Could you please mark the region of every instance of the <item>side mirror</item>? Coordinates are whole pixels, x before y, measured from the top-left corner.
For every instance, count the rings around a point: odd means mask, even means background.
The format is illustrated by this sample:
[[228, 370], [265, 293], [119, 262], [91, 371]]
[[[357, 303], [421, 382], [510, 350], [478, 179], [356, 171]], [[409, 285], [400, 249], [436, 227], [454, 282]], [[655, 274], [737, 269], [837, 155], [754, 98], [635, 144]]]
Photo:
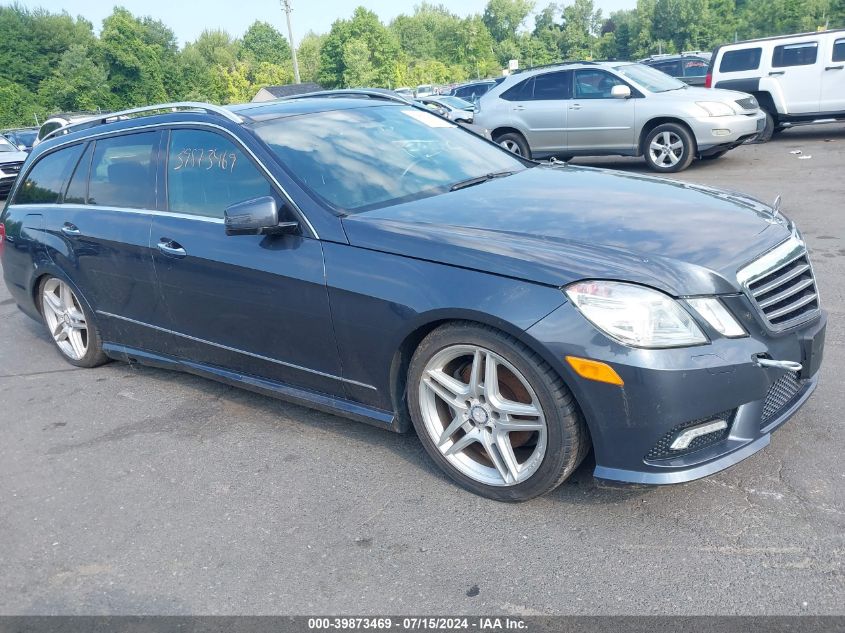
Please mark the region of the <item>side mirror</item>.
[[619, 99], [627, 99], [631, 97], [631, 90], [629, 86], [625, 85], [614, 85], [611, 90], [611, 97]]
[[238, 203], [230, 206], [224, 211], [224, 222], [227, 235], [270, 235], [294, 232], [298, 227], [298, 222], [279, 222], [279, 210], [275, 197], [265, 196]]

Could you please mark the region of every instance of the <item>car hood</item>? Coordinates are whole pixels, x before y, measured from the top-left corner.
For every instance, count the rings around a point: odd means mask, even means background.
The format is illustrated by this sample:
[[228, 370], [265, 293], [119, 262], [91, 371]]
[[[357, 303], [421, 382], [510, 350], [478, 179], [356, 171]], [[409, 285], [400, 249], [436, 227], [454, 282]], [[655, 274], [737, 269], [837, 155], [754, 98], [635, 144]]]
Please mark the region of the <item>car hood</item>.
[[0, 167], [1, 169], [3, 164], [24, 162], [28, 156], [28, 152], [18, 151], [13, 151], [11, 152], [0, 152]]
[[345, 217], [343, 223], [351, 245], [557, 286], [588, 278], [627, 280], [652, 286], [674, 295], [719, 294], [740, 291], [735, 272], [744, 264], [788, 238], [790, 231], [786, 218], [772, 219], [769, 206], [746, 196], [690, 184], [592, 168], [541, 166], [457, 191]]
[[673, 100], [680, 98], [688, 99], [691, 101], [721, 101], [729, 103], [748, 97], [747, 93], [731, 90], [699, 87], [695, 86], [687, 86], [686, 88], [651, 94], [650, 98], [658, 97]]

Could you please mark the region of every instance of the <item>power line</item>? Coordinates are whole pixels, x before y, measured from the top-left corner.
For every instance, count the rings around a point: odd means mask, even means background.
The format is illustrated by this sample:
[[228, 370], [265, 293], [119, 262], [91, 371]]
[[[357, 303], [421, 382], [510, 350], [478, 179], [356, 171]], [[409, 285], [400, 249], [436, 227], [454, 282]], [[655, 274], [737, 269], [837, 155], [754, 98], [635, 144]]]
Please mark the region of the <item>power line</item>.
[[291, 23], [291, 16], [290, 16], [292, 9], [290, 0], [281, 0], [282, 7], [286, 15], [287, 27], [291, 48], [294, 73], [294, 79], [296, 84], [300, 84], [300, 76], [297, 57], [296, 46], [293, 35]]

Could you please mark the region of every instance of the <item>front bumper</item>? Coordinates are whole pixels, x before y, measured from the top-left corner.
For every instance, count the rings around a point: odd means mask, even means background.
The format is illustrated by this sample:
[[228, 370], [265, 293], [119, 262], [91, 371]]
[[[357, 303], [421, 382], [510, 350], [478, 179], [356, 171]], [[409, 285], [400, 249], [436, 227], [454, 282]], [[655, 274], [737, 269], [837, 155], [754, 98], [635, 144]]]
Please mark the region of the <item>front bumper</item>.
[[699, 154], [705, 156], [735, 147], [760, 133], [765, 125], [765, 112], [759, 111], [753, 115], [739, 115], [720, 117], [698, 117], [687, 120], [695, 136]]
[[[657, 350], [635, 349], [618, 344], [593, 327], [569, 302], [531, 328], [527, 333], [542, 345], [578, 401], [589, 427], [596, 458], [595, 477], [642, 484], [674, 484], [701, 478], [734, 465], [768, 445], [773, 432], [794, 415], [816, 388], [826, 325], [825, 313], [803, 326], [779, 335], [769, 333], [746, 311], [748, 338], [730, 339], [713, 336], [711, 342], [702, 346]], [[567, 354], [608, 362], [626, 383], [621, 387], [582, 379], [563, 361]], [[678, 451], [667, 450], [668, 440], [689, 426], [721, 416], [728, 421], [728, 429]], [[793, 379], [784, 369], [760, 367], [754, 360], [760, 355], [803, 363], [805, 370]], [[735, 296], [729, 301], [743, 303], [745, 297]], [[791, 390], [779, 388], [785, 383]]]

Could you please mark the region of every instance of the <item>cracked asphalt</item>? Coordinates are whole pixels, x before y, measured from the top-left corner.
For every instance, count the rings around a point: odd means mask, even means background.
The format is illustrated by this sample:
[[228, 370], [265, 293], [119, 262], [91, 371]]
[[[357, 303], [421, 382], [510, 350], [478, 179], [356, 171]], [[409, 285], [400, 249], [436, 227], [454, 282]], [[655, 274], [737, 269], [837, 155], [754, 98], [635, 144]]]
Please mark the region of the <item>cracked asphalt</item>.
[[[190, 376], [114, 363], [92, 370], [76, 370], [62, 361], [42, 328], [17, 310], [3, 285], [0, 296], [0, 614], [474, 614], [845, 614], [845, 483], [843, 422], [845, 347], [845, 125], [790, 129], [768, 145], [743, 146], [719, 160], [699, 163], [677, 178], [748, 192], [768, 201], [782, 193], [784, 210], [800, 223], [812, 251], [824, 305], [830, 313], [825, 361], [817, 394], [762, 452], [727, 471], [691, 484], [657, 488], [604, 486], [593, 478], [589, 460], [554, 494], [520, 505], [504, 505], [476, 497], [454, 486], [432, 466], [415, 437], [397, 435]], [[629, 159], [580, 159], [575, 162], [645, 172], [641, 162]]]

